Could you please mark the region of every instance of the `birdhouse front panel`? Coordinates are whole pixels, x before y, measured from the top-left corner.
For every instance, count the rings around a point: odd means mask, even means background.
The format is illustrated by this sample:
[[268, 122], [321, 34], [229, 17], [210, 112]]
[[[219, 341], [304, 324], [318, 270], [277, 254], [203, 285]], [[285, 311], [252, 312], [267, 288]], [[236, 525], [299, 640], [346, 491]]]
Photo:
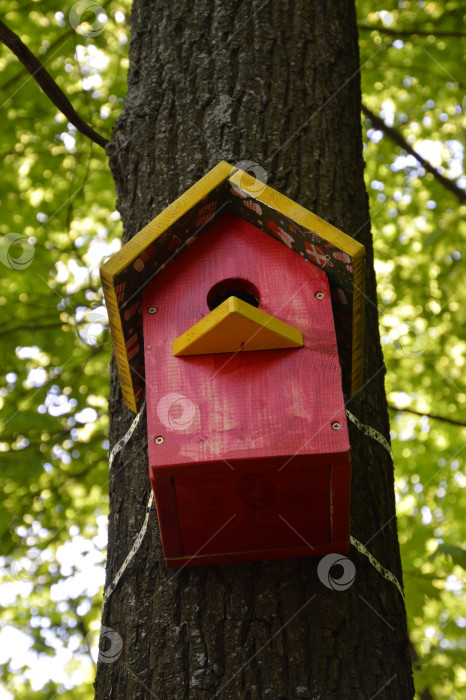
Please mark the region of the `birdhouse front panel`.
[[234, 213], [226, 211], [181, 255], [144, 288], [142, 302], [150, 475], [156, 499], [165, 557], [169, 566], [193, 565], [245, 560], [313, 555], [333, 551], [347, 551], [349, 534], [350, 453], [329, 284], [325, 272]]

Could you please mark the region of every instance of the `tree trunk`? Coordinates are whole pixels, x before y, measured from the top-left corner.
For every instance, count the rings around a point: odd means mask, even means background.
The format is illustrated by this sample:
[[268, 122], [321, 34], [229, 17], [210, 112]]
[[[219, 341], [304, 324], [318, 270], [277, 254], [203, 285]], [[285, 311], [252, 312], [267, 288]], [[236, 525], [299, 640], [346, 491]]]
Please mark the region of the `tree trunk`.
[[[376, 293], [367, 198], [363, 180], [359, 66], [355, 9], [349, 0], [271, 0], [239, 3], [211, 0], [169, 2], [134, 0], [128, 95], [108, 151], [117, 189], [125, 242], [222, 158], [233, 164], [246, 160], [258, 162], [268, 173], [268, 183], [366, 245], [367, 257], [364, 389], [346, 405], [358, 418], [388, 436], [389, 424], [383, 381], [384, 368], [378, 333]], [[122, 636], [122, 652], [109, 664], [110, 654], [99, 663], [95, 687], [98, 700], [148, 698], [168, 699], [252, 698], [396, 698], [407, 700], [413, 696], [405, 607], [399, 591], [352, 546], [348, 555], [357, 568], [354, 583], [342, 592], [325, 587], [317, 575], [318, 558], [258, 562], [167, 571], [163, 559], [156, 517], [152, 512], [144, 542], [104, 607], [102, 624]], [[385, 448], [350, 424], [353, 464], [350, 532], [401, 582], [401, 568], [396, 526], [393, 465]], [[107, 581], [109, 585], [130, 550], [144, 520], [150, 490], [144, 419], [113, 465], [111, 477]], [[135, 415], [124, 407], [113, 366], [110, 405], [110, 437], [113, 445], [128, 429]]]

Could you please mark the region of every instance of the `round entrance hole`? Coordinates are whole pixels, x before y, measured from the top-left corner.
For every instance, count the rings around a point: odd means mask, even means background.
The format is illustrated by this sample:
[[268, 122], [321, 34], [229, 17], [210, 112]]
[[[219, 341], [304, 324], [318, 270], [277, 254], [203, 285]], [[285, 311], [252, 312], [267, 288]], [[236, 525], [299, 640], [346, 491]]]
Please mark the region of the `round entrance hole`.
[[260, 301], [260, 295], [258, 290], [250, 281], [240, 278], [228, 278], [217, 283], [210, 289], [207, 295], [207, 304], [209, 309], [213, 310], [229, 297], [234, 296], [258, 308]]

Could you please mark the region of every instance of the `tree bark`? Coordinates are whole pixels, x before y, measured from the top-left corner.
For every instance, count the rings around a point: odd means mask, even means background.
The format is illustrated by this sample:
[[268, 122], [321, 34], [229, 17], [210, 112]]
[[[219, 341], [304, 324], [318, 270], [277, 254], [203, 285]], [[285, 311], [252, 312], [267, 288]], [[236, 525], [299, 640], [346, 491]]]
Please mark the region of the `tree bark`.
[[[347, 405], [358, 418], [388, 436], [389, 422], [383, 381], [384, 367], [378, 332], [375, 280], [367, 198], [363, 178], [359, 67], [355, 10], [349, 0], [267, 0], [233, 3], [220, 0], [170, 1], [134, 0], [127, 98], [108, 149], [126, 241], [222, 158], [233, 164], [246, 160], [257, 162], [268, 172], [268, 183], [365, 244], [367, 255], [364, 388]], [[122, 652], [113, 663], [99, 662], [95, 687], [97, 700], [132, 698], [185, 699], [328, 698], [412, 698], [413, 691], [404, 602], [396, 587], [380, 575], [352, 546], [348, 555], [357, 568], [354, 584], [344, 591], [328, 590], [317, 577], [318, 558], [259, 562], [168, 571], [164, 565], [155, 511], [141, 547], [104, 607], [102, 624], [122, 636]], [[350, 424], [353, 464], [351, 511], [351, 531], [401, 582], [401, 567], [396, 526], [393, 465], [385, 448]], [[111, 472], [107, 581], [109, 585], [131, 548], [143, 522], [150, 489], [144, 420], [115, 461]], [[114, 366], [110, 402], [110, 438], [113, 445], [128, 429], [135, 415], [124, 408]]]

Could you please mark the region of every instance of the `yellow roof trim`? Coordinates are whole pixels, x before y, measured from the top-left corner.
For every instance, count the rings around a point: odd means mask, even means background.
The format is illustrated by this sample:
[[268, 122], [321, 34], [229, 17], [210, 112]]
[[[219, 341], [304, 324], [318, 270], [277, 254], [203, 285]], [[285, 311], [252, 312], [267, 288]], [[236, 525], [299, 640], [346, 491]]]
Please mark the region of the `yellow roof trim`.
[[152, 243], [158, 238], [179, 219], [188, 212], [235, 170], [227, 161], [222, 161], [210, 171], [151, 221], [129, 241], [100, 268], [103, 275], [113, 278], [122, 272]]
[[286, 216], [299, 225], [317, 232], [332, 244], [348, 254], [353, 258], [353, 263], [360, 258], [364, 258], [365, 252], [364, 246], [346, 234], [281, 193], [264, 184], [259, 186], [256, 178], [243, 171], [239, 170], [229, 177], [230, 182], [241, 188], [256, 199], [263, 202]]

